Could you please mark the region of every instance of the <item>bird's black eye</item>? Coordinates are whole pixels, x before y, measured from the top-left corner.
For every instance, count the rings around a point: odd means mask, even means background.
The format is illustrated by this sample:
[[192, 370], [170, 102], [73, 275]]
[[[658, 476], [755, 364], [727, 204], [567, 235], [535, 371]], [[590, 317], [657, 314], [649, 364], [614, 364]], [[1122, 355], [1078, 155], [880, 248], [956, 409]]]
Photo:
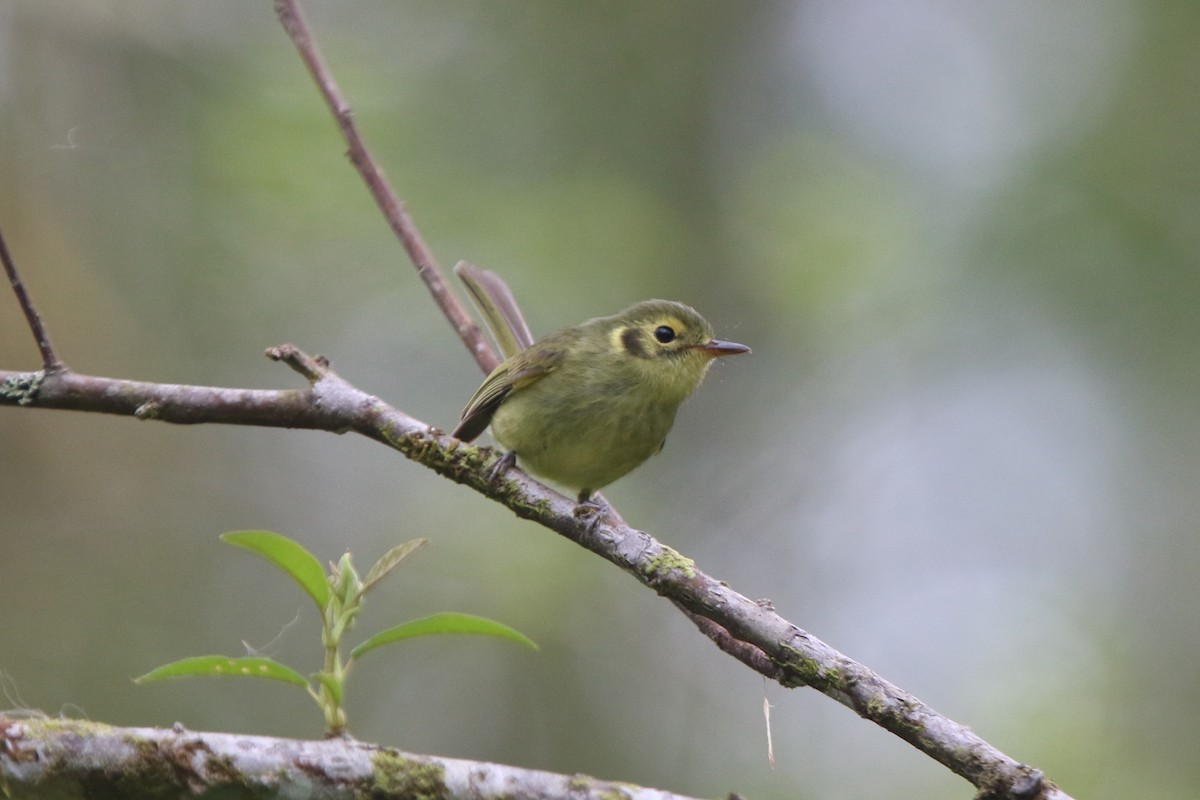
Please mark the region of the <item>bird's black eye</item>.
[[656, 328], [653, 333], [654, 337], [660, 344], [665, 344], [672, 342], [676, 337], [676, 333], [674, 329], [667, 325], [663, 325]]

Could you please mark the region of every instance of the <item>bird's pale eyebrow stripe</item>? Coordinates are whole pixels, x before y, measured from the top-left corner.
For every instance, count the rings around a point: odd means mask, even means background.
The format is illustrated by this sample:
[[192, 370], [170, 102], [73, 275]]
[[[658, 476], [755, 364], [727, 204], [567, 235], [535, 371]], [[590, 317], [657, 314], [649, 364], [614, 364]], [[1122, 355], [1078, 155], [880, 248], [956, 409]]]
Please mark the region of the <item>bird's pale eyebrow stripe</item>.
[[663, 319], [660, 324], [670, 326], [678, 337], [684, 335], [688, 328], [684, 322], [678, 318], [673, 316], [670, 316]]

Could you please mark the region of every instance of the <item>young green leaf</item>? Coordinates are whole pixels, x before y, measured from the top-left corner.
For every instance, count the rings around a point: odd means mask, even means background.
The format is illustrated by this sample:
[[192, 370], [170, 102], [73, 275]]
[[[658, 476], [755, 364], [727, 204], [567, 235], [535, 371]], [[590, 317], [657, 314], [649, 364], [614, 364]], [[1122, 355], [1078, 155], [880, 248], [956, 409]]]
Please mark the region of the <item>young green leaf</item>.
[[305, 678], [297, 672], [286, 666], [269, 658], [261, 657], [232, 658], [224, 656], [201, 656], [179, 660], [160, 667], [134, 680], [136, 684], [175, 678], [200, 676], [215, 677], [231, 676], [240, 677], [250, 677], [276, 680], [307, 688], [308, 684]]
[[382, 580], [406, 558], [418, 549], [428, 543], [429, 539], [419, 538], [398, 545], [387, 552], [372, 566], [363, 583], [362, 592], [364, 593]]
[[269, 531], [236, 531], [222, 534], [220, 538], [228, 543], [254, 552], [270, 561], [295, 580], [317, 605], [319, 611], [323, 614], [328, 603], [330, 590], [321, 564], [312, 554], [299, 544], [280, 534]]
[[364, 590], [362, 582], [353, 566], [351, 553], [347, 550], [337, 563], [330, 562], [330, 576], [328, 582], [331, 588], [333, 597], [341, 608], [347, 609], [353, 606], [360, 606], [359, 602]]
[[450, 612], [444, 612], [401, 624], [375, 635], [352, 650], [350, 659], [357, 659], [367, 652], [386, 645], [412, 638], [435, 635], [455, 634], [462, 635], [483, 635], [508, 639], [536, 649], [537, 645], [515, 629], [489, 619], [472, 615]]

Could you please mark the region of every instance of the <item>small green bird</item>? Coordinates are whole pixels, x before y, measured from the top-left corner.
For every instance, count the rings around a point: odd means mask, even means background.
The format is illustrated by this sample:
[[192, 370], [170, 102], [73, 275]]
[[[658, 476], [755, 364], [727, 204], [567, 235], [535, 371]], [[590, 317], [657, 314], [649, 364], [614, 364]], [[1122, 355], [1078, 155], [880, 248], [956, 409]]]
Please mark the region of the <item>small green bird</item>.
[[468, 403], [453, 436], [471, 442], [490, 425], [495, 440], [509, 452], [496, 467], [497, 472], [518, 459], [530, 472], [577, 490], [579, 504], [588, 504], [593, 493], [623, 476], [661, 450], [681, 404], [701, 382], [715, 357], [751, 352], [746, 345], [714, 339], [712, 327], [691, 307], [674, 301], [648, 299], [613, 316], [597, 318], [544, 337], [509, 358], [493, 370]]

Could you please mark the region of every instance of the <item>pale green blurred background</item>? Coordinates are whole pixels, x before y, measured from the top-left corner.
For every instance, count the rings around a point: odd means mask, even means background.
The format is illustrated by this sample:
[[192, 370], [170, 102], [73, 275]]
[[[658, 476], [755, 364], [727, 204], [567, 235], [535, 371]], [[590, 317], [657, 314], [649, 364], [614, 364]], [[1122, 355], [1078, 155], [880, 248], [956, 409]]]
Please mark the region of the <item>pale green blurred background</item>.
[[[687, 301], [755, 355], [721, 363], [682, 413], [664, 454], [606, 493], [628, 518], [730, 582], [1057, 780], [1077, 798], [1187, 797], [1200, 779], [1200, 536], [1200, 3], [1132, 0], [743, 3], [326, 2], [310, 2], [309, 15], [366, 136], [446, 268], [462, 257], [503, 272], [539, 333], [655, 295]], [[670, 606], [595, 557], [378, 446], [352, 436], [221, 427], [185, 428], [84, 414], [2, 409], [0, 413], [0, 663], [8, 705], [123, 724], [170, 725], [304, 737], [320, 735], [317, 712], [290, 687], [207, 680], [135, 688], [129, 678], [182, 655], [244, 652], [242, 641], [306, 670], [316, 668], [315, 617], [304, 597], [266, 564], [217, 542], [222, 530], [263, 527], [289, 533], [329, 560], [351, 547], [364, 567], [393, 543], [420, 535], [434, 540], [369, 604], [360, 633], [443, 608], [487, 615], [514, 625], [542, 644], [539, 654], [488, 640], [420, 641], [364, 660], [350, 687], [351, 724], [358, 737], [426, 752], [626, 780], [708, 797], [736, 790], [754, 798], [966, 798], [968, 784], [816, 692], [769, 687], [777, 768], [766, 765], [762, 680], [715, 649]], [[65, 361], [81, 372], [158, 381], [275, 388], [301, 385], [296, 375], [260, 355], [285, 340], [330, 357], [342, 376], [428, 422], [448, 428], [481, 376], [431, 302], [347, 161], [335, 128], [266, 0], [5, 0], [0, 3], [0, 222]], [[38, 358], [11, 295], [0, 296], [0, 367], [34, 370]]]

